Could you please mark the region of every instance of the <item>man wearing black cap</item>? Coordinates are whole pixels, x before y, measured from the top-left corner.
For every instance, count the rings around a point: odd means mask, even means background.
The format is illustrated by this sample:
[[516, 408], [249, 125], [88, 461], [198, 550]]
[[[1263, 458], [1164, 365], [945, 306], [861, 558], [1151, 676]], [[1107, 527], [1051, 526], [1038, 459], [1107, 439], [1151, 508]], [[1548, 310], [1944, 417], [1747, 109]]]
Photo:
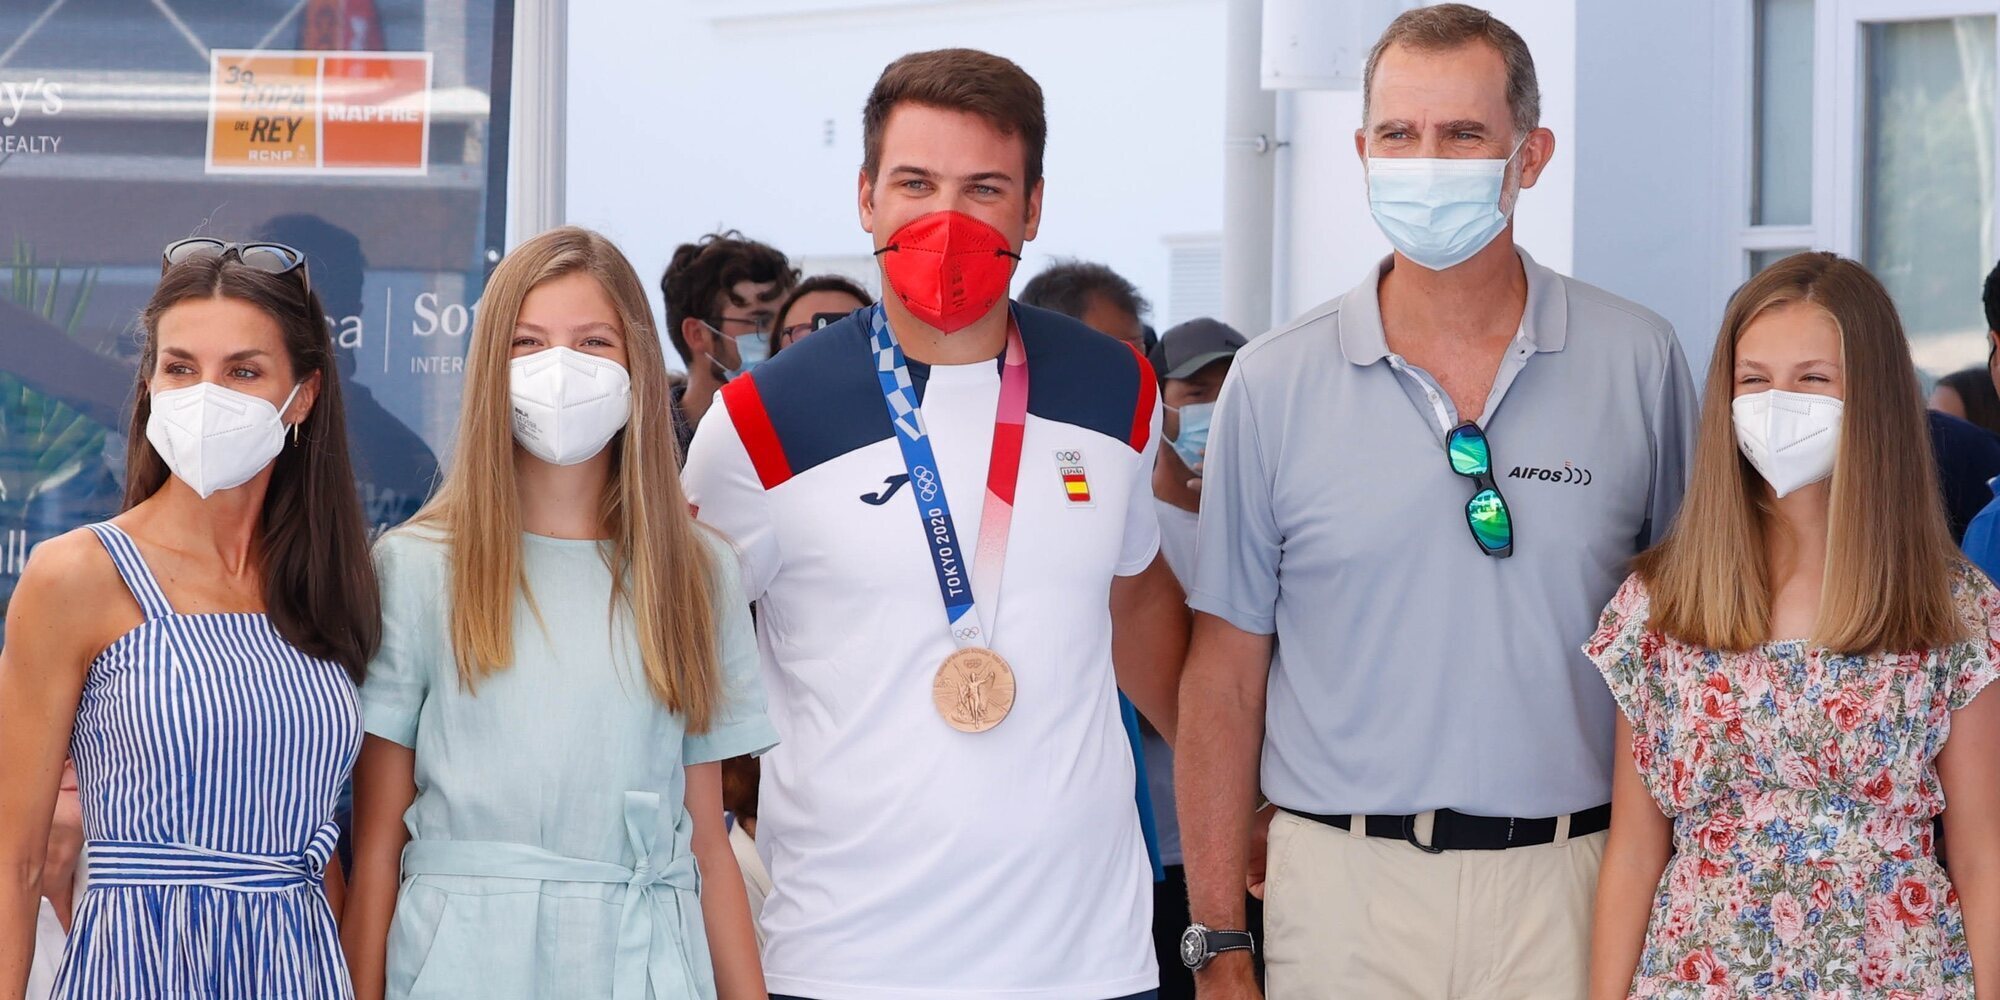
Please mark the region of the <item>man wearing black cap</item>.
[[[1159, 449], [1153, 480], [1163, 555], [1179, 580], [1192, 579], [1199, 507], [1199, 473], [1205, 457], [1209, 418], [1234, 355], [1247, 341], [1238, 331], [1219, 321], [1201, 317], [1178, 325], [1163, 333], [1147, 356], [1160, 382], [1164, 406], [1163, 433], [1172, 447]], [[1161, 1000], [1195, 997], [1193, 975], [1179, 960], [1179, 941], [1189, 921], [1181, 844], [1174, 802], [1172, 749], [1155, 732], [1144, 732], [1143, 752], [1165, 878], [1156, 885], [1154, 933], [1161, 961]], [[1261, 933], [1261, 919], [1253, 900], [1248, 927], [1254, 933]]]
[[[1173, 542], [1162, 542], [1170, 549], [1169, 558], [1180, 574], [1192, 570], [1193, 531], [1199, 504], [1198, 476], [1206, 445], [1209, 420], [1232, 356], [1246, 341], [1240, 333], [1216, 319], [1200, 318], [1180, 324], [1163, 334], [1148, 356], [1159, 379], [1165, 406], [1164, 430], [1174, 447], [1159, 454], [1153, 486], [1162, 511], [1163, 532], [1172, 533], [1184, 519], [1186, 528], [1185, 549], [1175, 552]], [[1183, 556], [1186, 562], [1175, 562], [1175, 554]]]

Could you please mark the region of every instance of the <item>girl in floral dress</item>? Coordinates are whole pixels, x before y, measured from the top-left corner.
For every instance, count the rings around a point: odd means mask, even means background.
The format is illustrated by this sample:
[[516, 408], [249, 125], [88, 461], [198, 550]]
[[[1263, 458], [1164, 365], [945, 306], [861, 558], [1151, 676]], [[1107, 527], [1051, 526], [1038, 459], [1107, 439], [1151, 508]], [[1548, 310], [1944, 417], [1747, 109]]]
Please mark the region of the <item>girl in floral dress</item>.
[[[1586, 647], [1619, 704], [1613, 815], [1597, 900], [1590, 997], [1660, 1000], [1937, 1000], [2000, 995], [2000, 698], [1977, 696], [2000, 671], [2000, 593], [1956, 553], [1946, 527], [1910, 355], [1887, 291], [1858, 264], [1823, 252], [1790, 256], [1752, 279], [1732, 300], [1709, 372], [1690, 491], [1671, 535], [1640, 558]], [[1951, 875], [1933, 844], [1933, 818], [1943, 814]]]

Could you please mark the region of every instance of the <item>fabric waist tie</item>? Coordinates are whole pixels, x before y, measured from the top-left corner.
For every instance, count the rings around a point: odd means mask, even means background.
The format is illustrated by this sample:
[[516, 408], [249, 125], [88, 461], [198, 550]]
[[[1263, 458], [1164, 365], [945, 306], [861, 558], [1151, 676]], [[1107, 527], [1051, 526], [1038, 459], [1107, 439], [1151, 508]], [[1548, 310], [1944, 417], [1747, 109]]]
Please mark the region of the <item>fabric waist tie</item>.
[[[692, 853], [671, 854], [663, 864], [655, 865], [654, 855], [660, 796], [655, 792], [625, 791], [624, 819], [637, 867], [560, 855], [542, 848], [517, 843], [414, 839], [402, 851], [403, 876], [432, 875], [625, 885], [615, 959], [613, 1000], [647, 1000], [649, 982], [654, 998], [700, 996], [689, 950], [691, 933], [699, 926], [699, 875]], [[671, 891], [679, 944], [678, 955], [658, 954], [653, 947], [655, 904], [662, 889]], [[689, 819], [682, 809], [676, 822], [673, 849], [681, 840]]]
[[339, 828], [330, 821], [319, 828], [301, 853], [293, 855], [249, 854], [223, 851], [188, 844], [95, 840], [85, 841], [83, 853], [88, 889], [159, 885], [189, 885], [249, 892], [279, 891], [323, 883], [325, 865], [333, 854]]

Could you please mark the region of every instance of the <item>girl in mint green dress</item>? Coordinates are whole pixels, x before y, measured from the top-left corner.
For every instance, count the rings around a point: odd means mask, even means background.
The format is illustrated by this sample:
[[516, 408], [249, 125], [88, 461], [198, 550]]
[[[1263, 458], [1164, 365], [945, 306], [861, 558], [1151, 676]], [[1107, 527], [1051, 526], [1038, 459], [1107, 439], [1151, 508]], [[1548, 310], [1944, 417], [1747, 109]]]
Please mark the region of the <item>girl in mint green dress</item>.
[[417, 518], [377, 543], [386, 635], [359, 696], [367, 735], [356, 779], [356, 861], [342, 932], [359, 997], [669, 1000], [764, 996], [744, 889], [722, 821], [719, 760], [764, 751], [777, 741], [764, 714], [754, 639], [729, 546], [694, 523], [678, 487], [662, 357], [636, 273], [602, 236], [566, 227], [529, 240], [497, 268], [482, 303], [467, 360], [466, 402], [453, 465], [437, 496]]

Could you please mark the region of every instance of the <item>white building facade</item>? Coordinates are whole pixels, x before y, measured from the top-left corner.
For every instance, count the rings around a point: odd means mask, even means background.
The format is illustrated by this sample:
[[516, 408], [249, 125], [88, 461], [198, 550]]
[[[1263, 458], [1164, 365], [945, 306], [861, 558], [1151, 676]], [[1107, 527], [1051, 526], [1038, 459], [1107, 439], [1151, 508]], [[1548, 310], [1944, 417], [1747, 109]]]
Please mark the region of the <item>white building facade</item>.
[[[1545, 124], [1557, 134], [1557, 159], [1519, 205], [1517, 239], [1542, 262], [1656, 309], [1675, 324], [1697, 369], [1705, 362], [1728, 294], [1759, 265], [1798, 248], [1827, 248], [1865, 261], [1896, 295], [1920, 367], [1934, 376], [1984, 360], [1980, 283], [1995, 260], [1996, 39], [2000, 37], [2000, 0], [1700, 0], [1660, 5], [1601, 0], [1492, 0], [1489, 8], [1524, 35], [1537, 60]], [[1134, 280], [1154, 304], [1153, 323], [1162, 326], [1220, 310], [1226, 22], [1231, 0], [685, 0], [656, 4], [571, 3], [568, 7], [563, 217], [610, 233], [653, 280], [677, 243], [724, 226], [779, 245], [809, 269], [873, 274], [855, 211], [861, 102], [882, 66], [904, 52], [959, 44], [1015, 58], [1044, 86], [1050, 121], [1044, 227], [1022, 267], [1030, 275], [1058, 255], [1104, 261]], [[1358, 91], [1278, 91], [1272, 318], [1277, 323], [1351, 287], [1388, 247], [1369, 219], [1353, 136], [1362, 116]], [[1397, 0], [1265, 0], [1267, 19], [1302, 4], [1359, 3], [1385, 23]], [[1351, 60], [1373, 37], [1329, 45]]]

